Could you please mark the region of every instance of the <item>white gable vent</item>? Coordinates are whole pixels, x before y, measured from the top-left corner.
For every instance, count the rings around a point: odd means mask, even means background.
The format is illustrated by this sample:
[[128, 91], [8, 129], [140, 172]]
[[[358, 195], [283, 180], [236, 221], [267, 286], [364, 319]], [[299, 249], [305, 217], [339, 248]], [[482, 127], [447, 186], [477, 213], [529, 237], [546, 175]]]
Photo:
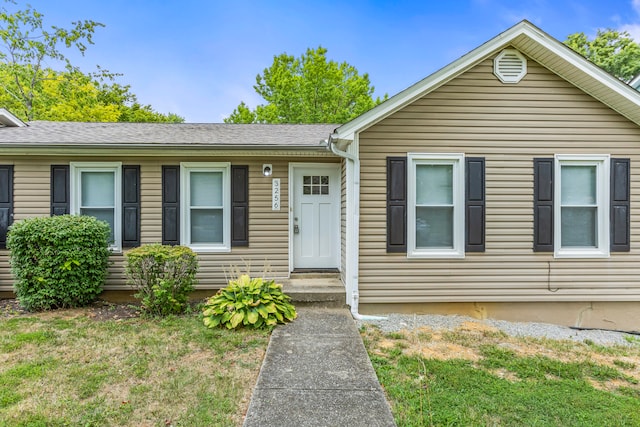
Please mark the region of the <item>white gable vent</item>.
[[527, 69], [527, 62], [525, 57], [518, 51], [514, 49], [505, 49], [494, 59], [494, 74], [504, 83], [517, 83], [526, 75]]

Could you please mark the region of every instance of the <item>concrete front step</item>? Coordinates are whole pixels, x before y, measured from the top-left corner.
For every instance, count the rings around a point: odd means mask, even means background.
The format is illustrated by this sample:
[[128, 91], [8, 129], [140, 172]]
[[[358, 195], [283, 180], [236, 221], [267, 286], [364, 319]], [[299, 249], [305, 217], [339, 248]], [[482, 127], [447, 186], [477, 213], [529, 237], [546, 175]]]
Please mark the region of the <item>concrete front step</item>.
[[292, 298], [292, 302], [297, 306], [306, 306], [322, 308], [342, 308], [346, 306], [346, 294], [344, 286], [338, 275], [332, 273], [329, 275], [314, 273], [305, 273], [303, 274], [292, 274], [290, 279], [279, 281], [283, 286], [283, 291]]

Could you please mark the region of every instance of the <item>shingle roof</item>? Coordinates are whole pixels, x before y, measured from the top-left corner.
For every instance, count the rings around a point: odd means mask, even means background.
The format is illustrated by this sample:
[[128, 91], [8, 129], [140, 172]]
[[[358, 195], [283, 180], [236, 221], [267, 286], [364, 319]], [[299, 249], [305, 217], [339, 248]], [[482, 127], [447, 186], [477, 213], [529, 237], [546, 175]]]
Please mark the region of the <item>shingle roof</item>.
[[96, 123], [35, 121], [29, 123], [27, 127], [8, 127], [0, 128], [0, 145], [51, 145], [62, 146], [77, 145], [104, 146], [125, 144], [151, 146], [219, 146], [231, 148], [238, 146], [259, 148], [274, 147], [304, 147], [312, 148], [322, 146], [321, 141], [326, 140], [338, 125], [326, 124], [193, 124], [133, 123]]

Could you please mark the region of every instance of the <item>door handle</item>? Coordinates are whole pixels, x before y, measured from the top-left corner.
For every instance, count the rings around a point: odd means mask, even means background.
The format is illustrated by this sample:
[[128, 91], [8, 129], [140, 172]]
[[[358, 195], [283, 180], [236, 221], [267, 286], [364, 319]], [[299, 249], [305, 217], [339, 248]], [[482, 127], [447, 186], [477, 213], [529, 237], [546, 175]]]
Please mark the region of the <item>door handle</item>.
[[294, 225], [294, 230], [293, 228], [294, 234], [298, 234], [299, 232], [299, 227], [296, 223], [296, 225]]

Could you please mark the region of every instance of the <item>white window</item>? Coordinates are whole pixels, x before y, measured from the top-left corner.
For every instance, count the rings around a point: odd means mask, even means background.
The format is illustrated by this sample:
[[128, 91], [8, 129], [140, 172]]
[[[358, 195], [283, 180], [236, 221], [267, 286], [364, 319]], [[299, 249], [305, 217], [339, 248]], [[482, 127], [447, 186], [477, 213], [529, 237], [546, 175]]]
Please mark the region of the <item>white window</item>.
[[435, 257], [458, 258], [464, 257], [464, 154], [431, 154], [409, 153], [408, 158], [409, 167], [408, 174], [408, 257]]
[[181, 228], [182, 244], [186, 245], [197, 251], [206, 252], [230, 252], [230, 163], [181, 163]]
[[555, 159], [554, 208], [554, 220], [555, 228], [554, 239], [555, 257], [605, 257], [609, 255], [609, 155], [556, 155]]
[[112, 250], [117, 251], [121, 250], [121, 162], [100, 163], [96, 162], [86, 163], [70, 162], [71, 179], [70, 181], [71, 197], [70, 210], [71, 214], [93, 216], [108, 223], [111, 230], [110, 240]]

